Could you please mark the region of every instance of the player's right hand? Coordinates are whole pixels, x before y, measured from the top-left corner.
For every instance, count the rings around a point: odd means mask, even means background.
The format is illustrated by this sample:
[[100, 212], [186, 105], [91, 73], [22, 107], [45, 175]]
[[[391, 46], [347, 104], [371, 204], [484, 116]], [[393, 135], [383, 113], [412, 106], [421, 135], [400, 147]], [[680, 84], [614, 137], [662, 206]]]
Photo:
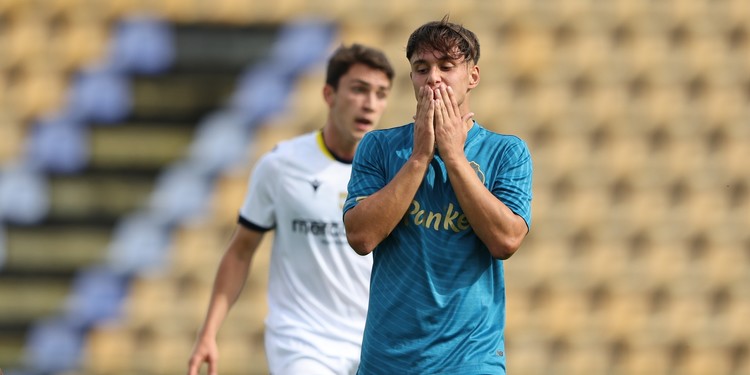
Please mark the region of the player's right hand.
[[218, 348], [215, 339], [207, 339], [199, 338], [194, 347], [188, 364], [189, 368], [188, 371], [188, 375], [199, 375], [202, 364], [207, 362], [208, 366], [208, 375], [218, 375], [218, 371], [217, 367], [218, 363]]
[[417, 112], [415, 117], [414, 132], [413, 156], [425, 157], [427, 161], [431, 160], [434, 154], [435, 144], [434, 111], [435, 111], [434, 96], [433, 90], [427, 86], [422, 86], [419, 90], [417, 106]]

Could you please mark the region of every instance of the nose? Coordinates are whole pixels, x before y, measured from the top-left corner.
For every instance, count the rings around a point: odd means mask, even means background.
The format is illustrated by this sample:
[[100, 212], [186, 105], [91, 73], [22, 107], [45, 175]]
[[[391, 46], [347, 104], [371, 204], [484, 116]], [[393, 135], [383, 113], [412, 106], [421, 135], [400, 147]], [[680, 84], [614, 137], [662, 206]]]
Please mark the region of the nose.
[[366, 110], [371, 111], [374, 109], [376, 101], [377, 101], [377, 95], [375, 92], [371, 92], [366, 95], [365, 94], [365, 99], [363, 104], [363, 108]]
[[440, 71], [436, 67], [432, 67], [429, 72], [426, 76], [426, 84], [431, 87], [433, 88], [437, 86], [441, 82]]

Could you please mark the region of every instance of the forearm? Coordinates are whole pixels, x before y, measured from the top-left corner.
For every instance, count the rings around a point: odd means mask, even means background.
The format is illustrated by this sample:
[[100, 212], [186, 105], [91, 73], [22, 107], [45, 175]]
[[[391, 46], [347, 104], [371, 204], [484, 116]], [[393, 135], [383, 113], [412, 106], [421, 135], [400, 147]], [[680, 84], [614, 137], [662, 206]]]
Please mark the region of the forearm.
[[377, 245], [389, 235], [406, 213], [425, 175], [430, 159], [413, 157], [408, 160], [397, 174], [387, 185], [377, 192], [364, 199], [346, 213], [344, 220], [348, 242], [359, 255], [366, 255], [372, 252]]
[[232, 306], [238, 298], [243, 288], [247, 278], [254, 254], [263, 238], [263, 233], [254, 231], [238, 226], [233, 234], [228, 247], [220, 262], [215, 278], [208, 311], [201, 332], [202, 336], [215, 336]]
[[525, 221], [511, 210], [501, 201], [489, 191], [477, 177], [475, 172], [466, 159], [459, 158], [446, 163], [449, 178], [461, 207], [474, 232], [487, 247], [493, 257], [500, 259], [506, 259], [513, 255], [525, 237], [528, 230]]
[[206, 318], [200, 334], [215, 336], [229, 311], [238, 298], [243, 288], [248, 275], [251, 262], [250, 257], [242, 257], [231, 249], [224, 254], [216, 274], [209, 306]]

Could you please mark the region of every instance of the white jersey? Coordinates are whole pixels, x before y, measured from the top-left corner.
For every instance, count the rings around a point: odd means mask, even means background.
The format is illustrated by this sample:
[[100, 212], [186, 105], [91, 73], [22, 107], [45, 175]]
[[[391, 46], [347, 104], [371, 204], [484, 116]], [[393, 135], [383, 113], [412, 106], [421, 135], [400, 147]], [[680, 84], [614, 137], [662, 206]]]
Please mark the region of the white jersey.
[[240, 211], [240, 223], [254, 230], [275, 229], [270, 265], [268, 291], [269, 312], [266, 321], [266, 328], [276, 336], [288, 337], [308, 343], [328, 355], [359, 358], [368, 302], [372, 256], [359, 256], [348, 244], [343, 224], [342, 211], [352, 164], [337, 161], [324, 144], [321, 130], [284, 141], [260, 159], [251, 176], [247, 195]]

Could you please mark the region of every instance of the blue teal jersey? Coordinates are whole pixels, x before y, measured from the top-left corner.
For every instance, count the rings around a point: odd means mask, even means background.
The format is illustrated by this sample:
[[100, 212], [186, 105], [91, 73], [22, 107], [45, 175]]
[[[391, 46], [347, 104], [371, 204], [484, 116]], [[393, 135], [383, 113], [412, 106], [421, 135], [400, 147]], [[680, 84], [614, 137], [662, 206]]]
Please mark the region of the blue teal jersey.
[[[369, 308], [363, 341], [359, 374], [505, 374], [504, 330], [505, 326], [505, 289], [502, 261], [492, 257], [484, 243], [477, 237], [462, 211], [448, 177], [444, 161], [436, 154], [405, 216], [388, 237], [374, 249]], [[526, 144], [518, 137], [493, 133], [475, 123], [468, 134], [464, 150], [468, 160], [487, 189], [529, 225], [531, 221], [530, 207], [532, 176], [532, 162]], [[354, 159], [344, 212], [354, 207], [361, 200], [378, 191], [394, 178], [410, 156], [413, 148], [413, 123], [400, 127], [369, 132], [361, 141]]]

